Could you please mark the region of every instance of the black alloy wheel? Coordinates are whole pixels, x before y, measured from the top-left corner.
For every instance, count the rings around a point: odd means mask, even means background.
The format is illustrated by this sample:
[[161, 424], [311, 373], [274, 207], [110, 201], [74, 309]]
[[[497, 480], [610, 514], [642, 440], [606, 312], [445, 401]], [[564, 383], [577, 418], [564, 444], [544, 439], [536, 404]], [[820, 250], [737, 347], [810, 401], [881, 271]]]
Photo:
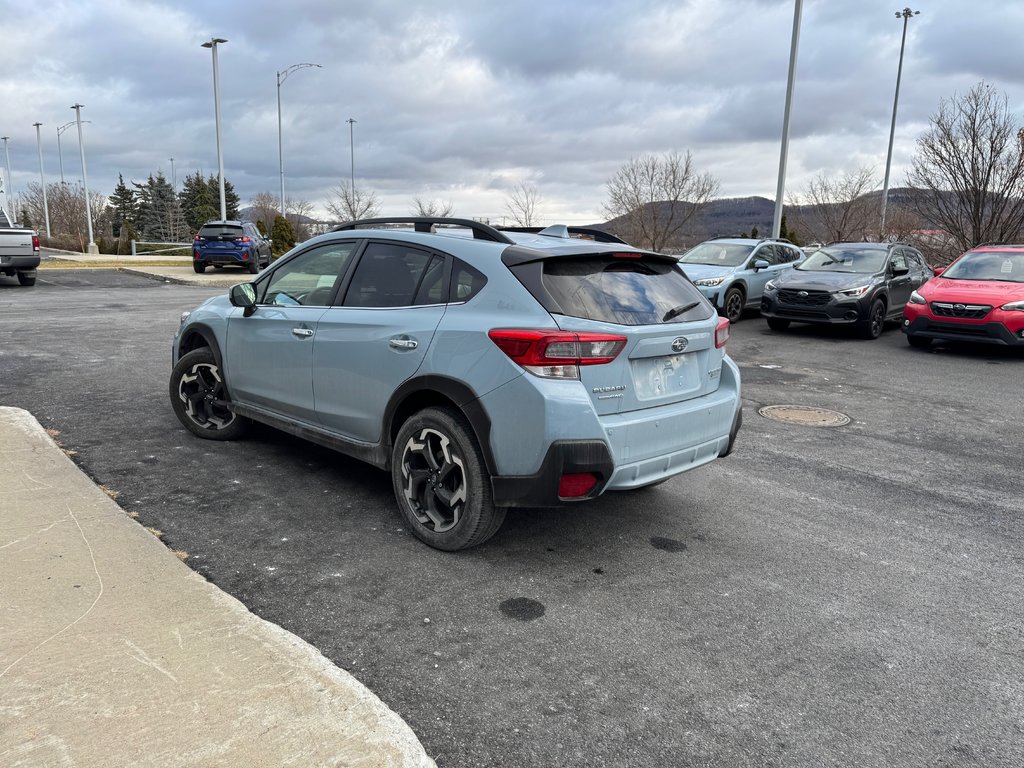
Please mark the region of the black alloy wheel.
[[725, 317], [733, 324], [739, 322], [742, 317], [744, 309], [745, 297], [741, 288], [733, 287], [726, 292], [723, 303], [723, 312]]
[[460, 550], [481, 544], [495, 534], [505, 518], [505, 509], [495, 507], [492, 501], [489, 475], [471, 428], [461, 413], [449, 408], [426, 408], [409, 418], [398, 433], [393, 447], [391, 472], [396, 499], [403, 516], [414, 534], [430, 546], [447, 551]]
[[871, 305], [867, 320], [861, 327], [861, 334], [863, 338], [870, 340], [877, 339], [881, 334], [884, 328], [885, 320], [885, 303], [880, 299], [875, 299]]
[[174, 412], [183, 425], [194, 434], [205, 439], [230, 440], [238, 437], [244, 432], [247, 422], [232, 410], [223, 375], [210, 348], [199, 348], [181, 357], [172, 370], [169, 386], [169, 392]]

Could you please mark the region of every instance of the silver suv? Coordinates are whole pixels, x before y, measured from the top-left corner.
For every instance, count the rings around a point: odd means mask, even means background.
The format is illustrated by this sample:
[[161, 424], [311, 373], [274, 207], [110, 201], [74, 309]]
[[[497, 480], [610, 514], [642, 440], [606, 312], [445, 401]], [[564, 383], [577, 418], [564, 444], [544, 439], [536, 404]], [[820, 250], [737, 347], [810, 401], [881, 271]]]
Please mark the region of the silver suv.
[[639, 250], [607, 236], [557, 226], [538, 232], [503, 232], [475, 222], [455, 219], [406, 218], [352, 222], [294, 248], [253, 282], [233, 286], [229, 295], [212, 298], [184, 317], [173, 342], [169, 396], [178, 419], [195, 435], [215, 440], [239, 437], [251, 419], [330, 447], [390, 471], [399, 508], [413, 533], [432, 547], [453, 551], [482, 543], [499, 529], [507, 508], [549, 506], [593, 498], [607, 491], [647, 487], [730, 453], [741, 422], [739, 371], [724, 351], [730, 328], [682, 272], [674, 258]]

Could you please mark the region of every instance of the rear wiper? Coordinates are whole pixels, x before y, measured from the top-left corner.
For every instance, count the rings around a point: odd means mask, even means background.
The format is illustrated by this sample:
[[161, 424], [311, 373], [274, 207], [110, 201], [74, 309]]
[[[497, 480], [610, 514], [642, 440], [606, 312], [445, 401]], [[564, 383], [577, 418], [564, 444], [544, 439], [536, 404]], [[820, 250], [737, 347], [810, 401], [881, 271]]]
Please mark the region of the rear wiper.
[[661, 321], [666, 322], [700, 305], [700, 301], [696, 301], [689, 304], [678, 306], [666, 312]]

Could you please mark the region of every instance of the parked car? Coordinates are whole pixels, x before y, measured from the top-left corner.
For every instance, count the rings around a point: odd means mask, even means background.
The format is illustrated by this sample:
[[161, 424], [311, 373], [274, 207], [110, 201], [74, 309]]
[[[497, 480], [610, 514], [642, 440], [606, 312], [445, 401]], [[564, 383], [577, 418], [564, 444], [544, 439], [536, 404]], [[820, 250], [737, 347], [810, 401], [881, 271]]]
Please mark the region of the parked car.
[[[390, 470], [399, 509], [414, 534], [431, 546], [451, 551], [482, 543], [499, 529], [508, 507], [540, 507], [594, 498], [607, 491], [648, 487], [730, 453], [741, 423], [740, 371], [726, 353], [729, 325], [683, 274], [674, 258], [619, 243], [572, 238], [564, 225], [535, 233], [504, 232], [467, 220], [405, 217], [352, 222], [294, 248], [255, 280], [209, 300], [184, 317], [173, 342], [169, 396], [180, 422], [196, 436], [217, 440], [237, 438], [251, 418]], [[473, 236], [452, 236], [456, 227]]]
[[195, 273], [203, 273], [208, 265], [212, 265], [218, 269], [227, 265], [243, 267], [254, 274], [271, 263], [271, 240], [263, 236], [253, 223], [237, 221], [209, 221], [202, 226], [193, 241], [193, 265]]
[[41, 261], [39, 236], [35, 230], [11, 224], [0, 207], [0, 275], [16, 276], [21, 286], [31, 286], [36, 283], [37, 269]]
[[794, 321], [809, 323], [856, 325], [864, 338], [875, 339], [881, 334], [886, 321], [900, 318], [912, 291], [932, 277], [933, 271], [916, 249], [902, 243], [839, 243], [822, 247], [800, 264], [766, 284], [760, 310], [773, 330], [784, 330]]
[[904, 312], [903, 330], [911, 346], [926, 347], [934, 340], [964, 341], [1024, 347], [1024, 245], [986, 245], [966, 252], [944, 270], [936, 269], [934, 278], [912, 293]]
[[764, 286], [768, 281], [803, 260], [806, 256], [799, 248], [786, 241], [775, 239], [716, 238], [699, 244], [686, 252], [678, 260], [687, 275], [723, 316], [735, 323], [740, 320], [746, 307], [759, 307]]

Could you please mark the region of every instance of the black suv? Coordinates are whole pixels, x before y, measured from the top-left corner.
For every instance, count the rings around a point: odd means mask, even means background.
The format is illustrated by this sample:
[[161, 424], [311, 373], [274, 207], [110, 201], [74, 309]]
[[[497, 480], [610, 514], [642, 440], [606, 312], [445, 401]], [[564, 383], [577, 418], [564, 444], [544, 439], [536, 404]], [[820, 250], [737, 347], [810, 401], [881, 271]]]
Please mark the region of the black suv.
[[203, 273], [209, 264], [219, 269], [226, 265], [244, 266], [249, 272], [254, 274], [271, 263], [271, 240], [263, 236], [252, 223], [237, 221], [218, 221], [209, 221], [201, 227], [193, 241], [193, 264], [195, 273]]
[[886, 321], [899, 319], [913, 291], [935, 274], [918, 250], [901, 243], [838, 243], [823, 247], [800, 264], [766, 284], [761, 303], [761, 312], [773, 330], [784, 330], [793, 321], [821, 324], [854, 324], [864, 338], [875, 339], [880, 335]]

